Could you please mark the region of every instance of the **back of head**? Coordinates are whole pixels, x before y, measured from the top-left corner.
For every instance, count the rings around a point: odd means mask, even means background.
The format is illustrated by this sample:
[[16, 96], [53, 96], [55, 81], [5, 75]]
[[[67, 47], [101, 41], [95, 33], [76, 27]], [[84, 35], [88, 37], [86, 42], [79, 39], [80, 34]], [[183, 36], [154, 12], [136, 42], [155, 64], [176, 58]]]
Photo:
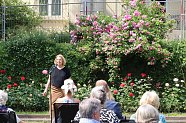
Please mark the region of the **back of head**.
[[101, 104], [104, 104], [106, 100], [106, 94], [105, 90], [103, 86], [97, 86], [95, 87], [91, 90], [90, 97], [98, 99], [101, 101]]
[[155, 91], [149, 91], [145, 92], [142, 96], [140, 100], [140, 105], [149, 104], [153, 106], [158, 109], [160, 104], [159, 99], [159, 97]]
[[113, 96], [107, 83], [105, 80], [97, 80], [96, 82], [96, 86], [104, 86], [104, 87], [106, 91], [107, 99], [111, 100], [115, 100]]
[[149, 104], [143, 104], [145, 105], [141, 105], [137, 110], [136, 115], [136, 119], [137, 123], [158, 123], [159, 121], [159, 113], [157, 109], [151, 105]]
[[87, 118], [92, 119], [93, 118], [93, 114], [96, 112], [100, 112], [101, 108], [100, 100], [99, 100], [95, 98], [86, 98], [88, 99], [84, 99], [80, 104], [79, 107], [79, 111], [81, 118]]
[[71, 92], [72, 96], [74, 93], [75, 92], [77, 91], [77, 87], [75, 85], [73, 80], [71, 79], [68, 79], [64, 80], [64, 85], [60, 88], [63, 89], [66, 95], [67, 93]]
[[8, 95], [5, 91], [1, 90], [0, 91], [0, 105], [6, 105], [6, 103], [8, 99]]

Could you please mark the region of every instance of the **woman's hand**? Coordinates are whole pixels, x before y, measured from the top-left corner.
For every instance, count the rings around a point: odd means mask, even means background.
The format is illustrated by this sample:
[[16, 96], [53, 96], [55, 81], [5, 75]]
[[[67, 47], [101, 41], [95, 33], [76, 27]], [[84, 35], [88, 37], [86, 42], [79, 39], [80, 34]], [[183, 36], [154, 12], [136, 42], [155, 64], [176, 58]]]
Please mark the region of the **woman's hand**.
[[45, 90], [43, 93], [43, 96], [46, 96], [47, 94], [47, 92]]

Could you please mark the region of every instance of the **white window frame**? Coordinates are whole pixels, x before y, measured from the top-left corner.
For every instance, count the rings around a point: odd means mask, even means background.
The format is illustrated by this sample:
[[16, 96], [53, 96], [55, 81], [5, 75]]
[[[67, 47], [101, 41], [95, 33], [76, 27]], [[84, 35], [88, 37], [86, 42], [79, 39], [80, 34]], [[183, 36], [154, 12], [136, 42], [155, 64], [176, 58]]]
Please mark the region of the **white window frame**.
[[[58, 3], [56, 6], [61, 9], [59, 11], [58, 10], [59, 14], [52, 14], [53, 10], [52, 12], [52, 3], [53, 5], [52, 1], [54, 0], [45, 0], [47, 1], [45, 2], [47, 3], [42, 5], [47, 6], [47, 8], [46, 12], [47, 10], [46, 14], [44, 14], [42, 15], [40, 9], [39, 12], [41, 16], [60, 16], [62, 15], [62, 0], [59, 0], [60, 4], [59, 2], [59, 6]], [[41, 6], [42, 4], [41, 5], [40, 0], [39, 1], [39, 6], [40, 4], [39, 9], [43, 6]], [[44, 0], [42, 0], [44, 1], [46, 1]], [[54, 4], [53, 6], [55, 6]], [[43, 9], [45, 9], [44, 7]]]

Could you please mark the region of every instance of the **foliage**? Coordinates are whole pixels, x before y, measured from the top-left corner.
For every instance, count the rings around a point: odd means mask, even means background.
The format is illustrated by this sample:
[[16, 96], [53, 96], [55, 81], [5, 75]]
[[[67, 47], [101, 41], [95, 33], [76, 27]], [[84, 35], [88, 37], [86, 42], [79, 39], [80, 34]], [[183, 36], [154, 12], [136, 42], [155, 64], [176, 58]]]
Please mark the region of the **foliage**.
[[186, 99], [185, 94], [186, 96], [185, 82], [184, 80], [180, 80], [176, 78], [175, 79], [174, 77], [173, 82], [166, 83], [165, 85], [164, 92], [162, 94], [161, 103], [161, 107], [160, 107], [162, 111], [167, 112], [184, 112], [186, 109]]
[[86, 84], [83, 85], [77, 84], [78, 90], [75, 94], [75, 97], [81, 100], [82, 100], [89, 97], [90, 95], [90, 94], [92, 87], [90, 84], [86, 85]]
[[63, 54], [67, 62], [67, 66], [69, 67], [72, 74], [71, 78], [77, 83], [81, 84], [82, 86], [85, 82], [86, 84], [90, 79], [91, 77], [89, 65], [90, 60], [89, 59], [89, 54], [83, 53], [85, 54], [81, 54], [80, 51], [82, 50], [81, 47], [77, 48], [73, 45], [68, 43], [61, 43], [57, 45], [58, 48], [60, 53]]
[[[56, 49], [55, 50], [56, 46], [55, 42], [49, 40], [46, 34], [38, 31], [32, 30], [34, 31], [26, 32], [20, 32], [20, 34], [15, 36], [11, 38], [7, 41], [2, 43], [4, 47], [3, 48], [5, 54], [1, 55], [0, 60], [1, 61], [0, 68], [1, 71], [0, 76], [0, 82], [1, 84], [0, 89], [6, 90], [8, 88], [10, 93], [9, 97], [13, 97], [8, 99], [11, 105], [12, 106], [19, 109], [19, 107], [26, 107], [22, 110], [31, 110], [30, 107], [37, 104], [38, 107], [34, 106], [33, 110], [42, 110], [47, 109], [48, 105], [43, 106], [40, 102], [47, 102], [46, 98], [41, 98], [41, 94], [44, 88], [44, 85], [46, 82], [47, 77], [42, 74], [42, 70], [50, 68], [51, 64], [53, 63], [53, 59], [59, 50]], [[27, 96], [27, 98], [22, 98], [23, 96]], [[30, 101], [26, 101], [29, 97]], [[30, 97], [30, 94], [32, 94], [32, 97]], [[17, 88], [13, 87], [16, 86]]]
[[162, 47], [168, 48], [167, 49], [168, 51], [172, 53], [171, 60], [172, 61], [168, 64], [168, 68], [169, 70], [167, 74], [167, 76], [169, 72], [170, 75], [167, 77], [169, 77], [173, 78], [172, 77], [186, 80], [186, 56], [185, 58], [186, 54], [186, 41], [184, 40], [175, 40], [171, 41], [162, 41], [161, 43]]
[[[163, 7], [154, 2], [152, 5], [146, 5], [140, 0], [124, 1], [126, 9], [121, 17], [114, 16], [114, 17], [107, 16], [103, 14], [84, 16], [77, 18], [75, 26], [71, 24], [71, 43], [69, 43], [69, 38], [67, 33], [56, 33], [46, 34], [39, 31], [29, 31], [24, 27], [20, 28], [13, 33], [16, 35], [10, 35], [11, 38], [6, 42], [1, 42], [0, 50], [0, 89], [6, 89], [9, 93], [9, 100], [8, 104], [12, 107], [19, 110], [30, 110], [33, 106], [32, 111], [47, 110], [48, 106], [48, 99], [41, 96], [47, 77], [40, 71], [49, 69], [53, 63], [56, 54], [63, 54], [67, 61], [67, 65], [66, 66], [70, 68], [72, 74], [72, 78], [76, 83], [78, 87], [78, 91], [75, 96], [80, 99], [88, 97], [91, 89], [94, 85], [96, 80], [101, 79], [108, 81], [116, 100], [121, 104], [124, 112], [134, 111], [137, 109], [139, 100], [142, 94], [147, 90], [153, 90], [157, 91], [161, 100], [160, 111], [163, 112], [171, 112], [176, 111], [185, 112], [185, 94], [185, 69], [186, 62], [185, 60], [186, 48], [185, 41], [169, 41], [163, 40], [166, 36], [167, 31], [171, 30], [173, 25], [173, 20], [168, 20]], [[61, 36], [65, 36], [64, 40], [61, 43]], [[178, 78], [178, 81], [171, 81], [175, 78]]]
[[[109, 82], [121, 80], [122, 76], [120, 70], [124, 69], [122, 65], [123, 58], [126, 58], [133, 54], [147, 63], [147, 65], [152, 66], [156, 65], [157, 63], [161, 63], [159, 67], [165, 67], [170, 60], [170, 52], [163, 48], [162, 48], [160, 42], [159, 44], [159, 39], [164, 38], [166, 34], [168, 29], [172, 29], [173, 25], [172, 21], [167, 19], [165, 12], [161, 12], [165, 9], [163, 7], [154, 2], [151, 6], [147, 6], [141, 1], [136, 1], [136, 0], [131, 3], [133, 1], [127, 1], [126, 4], [131, 9], [127, 9], [124, 13], [125, 15], [119, 18], [117, 16], [111, 17], [102, 15], [104, 14], [89, 16], [84, 17], [84, 16], [77, 18], [76, 22], [77, 26], [77, 30], [71, 31], [72, 42], [74, 43], [91, 41], [94, 46], [90, 46], [92, 53], [96, 54], [95, 59], [97, 60], [93, 61], [94, 69], [102, 69], [102, 71], [108, 71], [109, 75]], [[100, 64], [100, 62], [105, 63], [103, 68], [103, 64]]]
[[69, 43], [70, 41], [70, 34], [67, 32], [51, 32], [53, 33], [49, 34], [49, 38], [57, 42], [58, 43]]
[[[156, 2], [152, 2], [152, 5], [147, 5], [141, 0], [125, 0], [124, 5], [126, 9], [123, 16], [119, 17], [116, 15], [112, 17], [107, 16], [103, 14], [83, 16], [78, 17], [75, 23], [77, 28], [71, 31], [71, 42], [78, 47], [85, 48], [91, 57], [89, 66], [90, 68], [90, 72], [97, 77], [95, 80], [99, 78], [96, 73], [97, 72], [102, 74], [101, 79], [107, 80], [112, 87], [113, 93], [118, 92], [118, 95], [116, 95], [116, 100], [120, 102], [123, 107], [125, 111], [135, 111], [138, 105], [139, 100], [142, 94], [147, 90], [156, 90], [159, 94], [160, 98], [167, 100], [169, 99], [164, 96], [169, 93], [163, 89], [166, 89], [165, 84], [171, 81], [178, 74], [179, 78], [185, 80], [185, 75], [184, 67], [185, 69], [184, 57], [185, 53], [184, 46], [176, 43], [177, 46], [172, 45], [168, 47], [169, 42], [161, 39], [165, 39], [167, 33], [173, 29], [174, 20], [169, 20], [165, 12], [165, 8]], [[173, 105], [176, 106], [180, 105], [179, 109], [175, 109], [175, 111], [185, 111], [184, 102], [185, 96], [181, 97], [175, 96], [172, 102], [176, 101], [181, 102]], [[167, 107], [166, 103], [162, 103], [161, 111], [169, 111], [165, 108], [170, 109], [174, 106]], [[148, 75], [148, 77], [141, 80], [139, 74], [144, 73]], [[132, 78], [127, 78], [127, 80], [124, 80], [128, 73], [132, 73]], [[125, 84], [127, 88], [121, 88], [120, 84]], [[184, 84], [180, 89], [183, 90], [180, 92], [185, 92]], [[134, 86], [130, 85], [131, 81], [134, 81]], [[90, 44], [87, 48], [87, 43]], [[129, 97], [129, 94], [134, 95]], [[179, 72], [175, 70], [180, 69]], [[181, 54], [177, 53], [181, 51]], [[177, 64], [179, 66], [177, 69]], [[179, 90], [176, 89], [175, 92]], [[153, 81], [149, 81], [149, 79]]]
[[[41, 22], [41, 18], [33, 9], [28, 6], [24, 5], [26, 4], [19, 0], [4, 0], [5, 2], [5, 7], [6, 5], [5, 11], [6, 17], [5, 24], [6, 30], [6, 38], [10, 37], [11, 35], [15, 35], [16, 30], [23, 27], [26, 27], [27, 29], [28, 30], [39, 25]], [[1, 15], [2, 15], [2, 11], [4, 4], [1, 0], [0, 5], [1, 6], [0, 11]], [[0, 25], [2, 25], [3, 20], [2, 22], [1, 20]], [[2, 35], [2, 31], [0, 34], [1, 35]]]

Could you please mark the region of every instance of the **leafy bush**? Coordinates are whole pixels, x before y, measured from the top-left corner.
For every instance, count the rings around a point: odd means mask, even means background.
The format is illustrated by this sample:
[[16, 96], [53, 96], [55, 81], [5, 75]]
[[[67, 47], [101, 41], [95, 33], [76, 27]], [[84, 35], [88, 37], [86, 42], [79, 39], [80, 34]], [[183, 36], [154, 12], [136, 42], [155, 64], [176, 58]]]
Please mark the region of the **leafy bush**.
[[[41, 18], [33, 9], [28, 6], [27, 6], [20, 0], [5, 0], [5, 4], [6, 8], [5, 7], [6, 15], [5, 25], [6, 29], [6, 38], [8, 38], [12, 36], [12, 35], [16, 35], [17, 29], [19, 29], [23, 27], [29, 30], [34, 27], [38, 26], [41, 22], [42, 19]], [[0, 3], [1, 7], [0, 10], [1, 16], [3, 11], [2, 11], [4, 4], [2, 0]], [[0, 21], [0, 25], [2, 25], [2, 22], [4, 21]], [[2, 30], [0, 34], [1, 36], [2, 34]]]
[[[0, 78], [0, 82], [1, 84], [0, 89], [4, 89], [5, 91], [8, 87], [8, 91], [10, 92], [9, 97], [9, 101], [12, 107], [14, 107], [19, 110], [19, 107], [23, 107], [25, 108], [21, 110], [31, 110], [30, 106], [36, 105], [32, 110], [46, 110], [48, 106], [47, 103], [44, 107], [41, 103], [42, 102], [47, 102], [47, 99], [43, 97], [42, 99], [41, 95], [42, 91], [43, 93], [44, 85], [46, 82], [47, 77], [42, 74], [42, 70], [50, 68], [51, 64], [53, 64], [53, 59], [59, 50], [56, 49], [56, 45], [55, 42], [49, 40], [47, 35], [44, 33], [37, 31], [33, 30], [35, 31], [27, 32], [20, 32], [20, 34], [15, 36], [11, 38], [7, 41], [6, 42], [2, 42], [3, 46], [3, 50], [6, 54], [1, 55], [0, 60], [1, 60], [0, 71], [1, 69]], [[29, 97], [30, 100], [26, 101]], [[19, 96], [22, 95], [24, 96]]]
[[92, 62], [94, 66], [92, 69], [103, 69], [103, 66], [100, 67], [100, 62], [105, 62], [104, 71], [108, 71], [109, 75], [109, 82], [121, 80], [120, 71], [122, 69], [124, 69], [122, 65], [123, 58], [130, 57], [131, 54], [133, 54], [139, 58], [141, 57], [143, 61], [145, 61], [149, 66], [153, 66], [159, 63], [158, 67], [165, 67], [170, 60], [170, 52], [163, 48], [162, 48], [160, 42], [159, 44], [159, 39], [164, 38], [166, 34], [168, 29], [172, 29], [173, 25], [172, 21], [167, 19], [165, 13], [163, 12], [164, 8], [156, 3], [154, 3], [150, 6], [145, 5], [142, 1], [138, 0], [132, 2], [126, 1], [126, 5], [131, 9], [127, 9], [124, 13], [125, 15], [119, 18], [115, 17], [104, 16], [103, 14], [99, 15], [87, 16], [82, 16], [78, 18], [76, 22], [77, 26], [77, 30], [71, 31], [72, 43], [85, 42], [93, 42], [91, 47], [89, 47], [95, 55], [96, 60]]
[[[174, 45], [170, 46], [166, 46], [170, 43], [163, 40], [166, 36], [167, 32], [172, 30], [174, 22], [173, 20], [169, 20], [167, 15], [166, 15], [164, 7], [155, 2], [150, 5], [145, 5], [143, 1], [139, 0], [126, 0], [124, 2], [127, 7], [126, 11], [124, 11], [124, 15], [118, 18], [117, 16], [111, 17], [101, 14], [95, 15], [81, 16], [77, 18], [76, 23], [76, 29], [71, 31], [71, 42], [77, 46], [85, 49], [90, 55], [90, 63], [89, 65], [91, 74], [96, 76], [95, 80], [99, 78], [96, 73], [96, 71], [102, 75], [104, 75], [100, 78], [108, 80], [109, 84], [112, 86], [113, 92], [119, 92], [115, 96], [117, 101], [121, 103], [125, 111], [135, 111], [138, 105], [139, 100], [142, 94], [147, 90], [156, 90], [159, 94], [163, 101], [161, 111], [167, 111], [166, 106], [165, 100], [168, 100], [165, 95], [171, 90], [165, 92], [166, 86], [164, 85], [168, 82], [173, 83], [172, 81], [174, 77], [178, 75], [179, 79], [183, 79], [185, 82], [185, 66], [184, 59], [185, 51], [183, 46], [179, 46], [179, 51], [174, 49]], [[182, 97], [174, 96], [173, 100], [180, 103], [170, 104], [173, 106], [167, 107], [167, 109], [171, 109], [175, 106], [181, 105], [179, 109], [175, 109], [175, 111], [185, 111], [184, 103], [185, 96]], [[139, 75], [142, 73], [146, 73], [151, 81], [143, 78], [142, 81]], [[129, 77], [129, 80], [124, 80], [124, 79], [128, 73], [132, 73], [132, 78]], [[184, 94], [185, 90], [184, 86], [174, 91], [177, 92], [181, 89]], [[120, 84], [125, 84], [127, 88], [121, 88]], [[135, 81], [134, 82], [135, 87], [130, 85], [131, 81]], [[176, 70], [180, 68], [179, 72]], [[177, 52], [183, 52], [180, 54]], [[179, 66], [177, 69], [177, 64]]]
[[49, 38], [54, 41], [56, 41], [56, 43], [69, 43], [70, 41], [70, 34], [67, 32], [54, 32], [50, 34], [49, 33]]

